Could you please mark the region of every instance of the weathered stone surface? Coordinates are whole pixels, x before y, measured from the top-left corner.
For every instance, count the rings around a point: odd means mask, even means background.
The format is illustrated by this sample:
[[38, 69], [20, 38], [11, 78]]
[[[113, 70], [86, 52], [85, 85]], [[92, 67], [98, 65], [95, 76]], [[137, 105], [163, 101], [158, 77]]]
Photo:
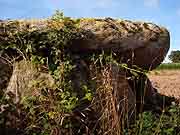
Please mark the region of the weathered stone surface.
[[54, 81], [51, 75], [47, 73], [43, 73], [38, 71], [37, 69], [30, 61], [22, 60], [22, 61], [15, 63], [13, 69], [12, 76], [9, 77], [9, 82], [5, 93], [9, 93], [11, 94], [14, 101], [16, 103], [20, 102], [23, 97], [26, 96], [36, 96], [40, 95], [41, 89], [44, 88], [48, 88], [53, 87], [54, 83]]
[[108, 18], [106, 19], [87, 19], [81, 20], [80, 24], [80, 28], [82, 28], [85, 32], [86, 37], [79, 40], [74, 41], [73, 46], [73, 50], [79, 52], [88, 52], [102, 50], [111, 50], [117, 53], [119, 57], [123, 62], [136, 65], [143, 69], [147, 69], [147, 70], [156, 68], [164, 59], [168, 51], [170, 45], [170, 41], [169, 32], [164, 28], [151, 23], [139, 22], [133, 22], [122, 20], [115, 20]]
[[[116, 102], [117, 108], [116, 108], [121, 118], [122, 119], [128, 123], [133, 120], [135, 120], [136, 116], [136, 94], [133, 90], [129, 83], [128, 82], [125, 70], [120, 68], [116, 65], [112, 65], [112, 84], [113, 88], [114, 98], [116, 98]], [[126, 115], [127, 114], [129, 115]]]

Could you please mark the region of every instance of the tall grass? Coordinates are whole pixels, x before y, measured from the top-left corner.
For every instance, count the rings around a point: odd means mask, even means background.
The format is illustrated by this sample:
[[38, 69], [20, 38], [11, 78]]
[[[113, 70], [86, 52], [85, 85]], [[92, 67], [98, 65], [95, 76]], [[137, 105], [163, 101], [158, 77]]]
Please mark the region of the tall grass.
[[161, 64], [160, 66], [158, 66], [157, 70], [180, 70], [180, 63], [165, 63]]

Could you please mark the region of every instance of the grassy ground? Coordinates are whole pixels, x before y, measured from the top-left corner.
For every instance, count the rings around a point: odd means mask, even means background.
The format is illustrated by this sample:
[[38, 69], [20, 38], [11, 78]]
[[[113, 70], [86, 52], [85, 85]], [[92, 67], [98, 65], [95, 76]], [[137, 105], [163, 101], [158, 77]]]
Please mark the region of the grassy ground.
[[166, 69], [169, 70], [179, 70], [180, 68], [180, 63], [164, 63], [160, 65], [157, 69], [158, 70]]

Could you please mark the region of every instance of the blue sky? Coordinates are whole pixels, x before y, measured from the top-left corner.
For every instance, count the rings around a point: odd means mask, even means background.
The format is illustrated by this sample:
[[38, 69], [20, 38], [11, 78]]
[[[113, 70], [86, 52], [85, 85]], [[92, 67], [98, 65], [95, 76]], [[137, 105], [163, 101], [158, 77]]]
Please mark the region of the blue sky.
[[127, 19], [145, 21], [149, 21], [166, 27], [170, 31], [171, 37], [171, 50], [180, 49], [180, 0], [0, 0], [0, 19], [8, 19], [31, 18], [43, 18], [48, 17], [52, 15], [56, 9], [58, 9], [64, 12], [65, 16], [76, 17], [110, 17]]

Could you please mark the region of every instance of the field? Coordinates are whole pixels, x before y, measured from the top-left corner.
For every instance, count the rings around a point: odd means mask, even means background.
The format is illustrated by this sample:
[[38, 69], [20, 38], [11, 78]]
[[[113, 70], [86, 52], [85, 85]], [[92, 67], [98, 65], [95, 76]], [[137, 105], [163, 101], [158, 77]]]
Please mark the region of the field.
[[180, 99], [180, 64], [176, 63], [172, 64], [163, 64], [159, 66], [157, 70], [151, 71], [149, 75], [148, 75], [154, 87], [157, 88], [158, 92], [160, 92], [160, 93], [168, 96], [172, 96], [176, 98]]
[[164, 63], [160, 65], [157, 69], [158, 70], [180, 70], [180, 63]]

